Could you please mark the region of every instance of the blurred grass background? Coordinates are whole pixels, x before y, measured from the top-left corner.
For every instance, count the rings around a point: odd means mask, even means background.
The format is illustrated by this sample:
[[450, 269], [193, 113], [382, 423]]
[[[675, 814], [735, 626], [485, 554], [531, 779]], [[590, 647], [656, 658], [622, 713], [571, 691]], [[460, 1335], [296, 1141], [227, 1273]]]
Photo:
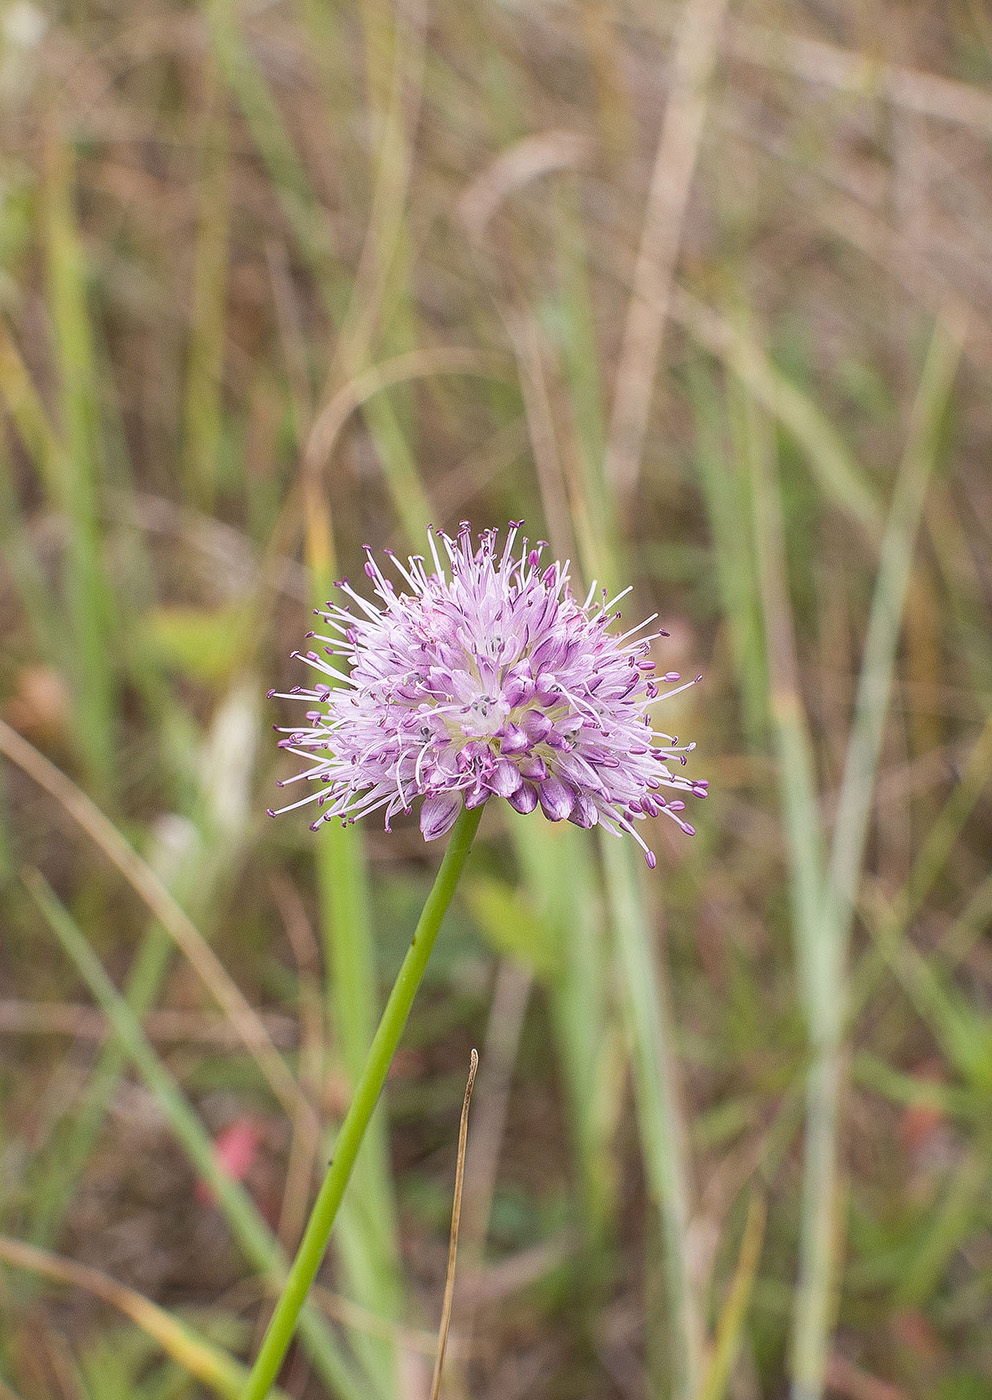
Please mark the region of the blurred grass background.
[[265, 819], [280, 771], [268, 726], [284, 718], [264, 692], [301, 681], [290, 655], [338, 576], [360, 573], [361, 545], [419, 551], [425, 527], [524, 519], [582, 579], [635, 588], [625, 618], [661, 612], [660, 668], [705, 678], [663, 710], [668, 728], [698, 740], [692, 771], [712, 782], [694, 840], [655, 822], [660, 869], [649, 878], [633, 847], [492, 807], [350, 1192], [328, 1267], [281, 1382], [293, 1396], [426, 1397], [444, 1277], [457, 1124], [471, 1044], [480, 1047], [446, 1396], [974, 1399], [992, 1395], [992, 804], [992, 407], [992, 18], [979, 0], [482, 4], [9, 0], [0, 9], [0, 1241], [0, 1397], [153, 1400], [236, 1393], [437, 858], [414, 827], [310, 834], [303, 819]]

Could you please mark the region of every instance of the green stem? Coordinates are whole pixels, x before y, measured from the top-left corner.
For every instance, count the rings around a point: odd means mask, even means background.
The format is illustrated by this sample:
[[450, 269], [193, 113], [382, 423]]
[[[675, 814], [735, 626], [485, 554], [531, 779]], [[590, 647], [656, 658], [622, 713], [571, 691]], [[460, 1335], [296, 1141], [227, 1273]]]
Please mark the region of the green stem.
[[705, 1326], [693, 1271], [690, 1235], [692, 1190], [688, 1136], [679, 1098], [672, 1028], [662, 979], [664, 968], [655, 955], [653, 935], [639, 890], [631, 848], [604, 836], [601, 842], [610, 905], [623, 982], [624, 1010], [629, 1030], [632, 1074], [645, 1170], [661, 1223], [665, 1273], [671, 1316], [672, 1395], [677, 1400], [690, 1400], [698, 1394], [704, 1376]]
[[275, 1380], [289, 1346], [303, 1302], [324, 1257], [334, 1220], [366, 1129], [374, 1109], [441, 926], [474, 838], [481, 817], [482, 808], [462, 809], [454, 825], [448, 847], [383, 1014], [349, 1110], [340, 1129], [334, 1155], [312, 1211], [310, 1220], [241, 1400], [264, 1400]]

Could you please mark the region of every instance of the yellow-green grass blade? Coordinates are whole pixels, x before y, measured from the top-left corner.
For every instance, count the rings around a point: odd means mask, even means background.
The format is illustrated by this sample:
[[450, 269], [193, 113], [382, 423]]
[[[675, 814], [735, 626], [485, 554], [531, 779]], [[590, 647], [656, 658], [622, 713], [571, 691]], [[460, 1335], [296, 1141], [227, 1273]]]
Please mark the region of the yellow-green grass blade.
[[120, 627], [104, 568], [102, 534], [99, 523], [101, 468], [100, 393], [89, 310], [83, 249], [73, 207], [76, 191], [72, 151], [55, 134], [49, 138], [46, 154], [44, 224], [47, 264], [47, 304], [52, 323], [58, 378], [63, 449], [57, 456], [60, 480], [56, 505], [65, 511], [69, 526], [67, 550], [66, 604], [74, 639], [76, 741], [90, 782], [98, 793], [108, 794], [112, 787], [115, 717], [115, 668], [111, 641]]
[[901, 930], [890, 921], [882, 899], [870, 901], [874, 907], [866, 908], [868, 900], [862, 900], [859, 907], [882, 956], [904, 989], [917, 1014], [930, 1026], [944, 1057], [964, 1081], [971, 1084], [979, 1095], [992, 1092], [992, 1021], [964, 997], [944, 967], [927, 958], [907, 939], [900, 937]]
[[751, 478], [755, 549], [769, 679], [769, 706], [786, 843], [794, 943], [801, 991], [815, 1057], [807, 1075], [807, 1150], [802, 1243], [806, 1274], [801, 1282], [798, 1307], [814, 1342], [805, 1341], [793, 1364], [797, 1399], [818, 1400], [826, 1356], [810, 1350], [823, 1347], [826, 1333], [830, 1275], [822, 1261], [831, 1257], [836, 1202], [832, 1168], [840, 1071], [833, 1030], [839, 992], [830, 946], [820, 936], [819, 918], [824, 878], [824, 850], [817, 799], [814, 761], [807, 717], [799, 688], [794, 619], [789, 594], [781, 495], [774, 457], [774, 441], [758, 405], [749, 398], [744, 401], [743, 442]]
[[729, 1382], [732, 1368], [740, 1344], [759, 1263], [767, 1216], [767, 1208], [763, 1197], [754, 1195], [750, 1204], [737, 1263], [725, 1301], [717, 1322], [714, 1341], [698, 1400], [722, 1400]]
[[982, 1125], [980, 1145], [964, 1154], [963, 1159], [949, 1172], [942, 1196], [926, 1214], [924, 1227], [914, 1240], [912, 1250], [904, 1261], [894, 1293], [896, 1303], [904, 1307], [919, 1307], [926, 1303], [938, 1289], [962, 1243], [975, 1234], [987, 1196], [990, 1168], [989, 1135], [987, 1122]]
[[[10, 1238], [0, 1236], [0, 1263], [30, 1272], [90, 1294], [113, 1306], [126, 1316], [182, 1368], [225, 1400], [237, 1400], [247, 1378], [247, 1368], [188, 1324], [133, 1289], [127, 1288], [105, 1274], [77, 1262]], [[285, 1392], [277, 1388], [272, 1393], [275, 1400], [285, 1400]]]

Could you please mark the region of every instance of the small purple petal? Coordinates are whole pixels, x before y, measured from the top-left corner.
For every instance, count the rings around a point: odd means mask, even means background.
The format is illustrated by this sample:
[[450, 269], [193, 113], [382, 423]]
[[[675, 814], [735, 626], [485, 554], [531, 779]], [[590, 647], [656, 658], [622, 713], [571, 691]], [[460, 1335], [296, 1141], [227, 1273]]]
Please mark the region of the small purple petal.
[[462, 804], [460, 797], [455, 794], [442, 794], [425, 798], [421, 808], [420, 819], [420, 828], [426, 842], [432, 841], [446, 834], [454, 824]]
[[545, 762], [539, 755], [529, 755], [519, 762], [519, 770], [524, 778], [539, 782], [547, 778], [549, 771]]
[[598, 810], [590, 798], [580, 791], [576, 796], [574, 807], [568, 819], [574, 824], [588, 830], [598, 822]]
[[502, 754], [514, 754], [526, 752], [531, 746], [531, 742], [524, 730], [515, 724], [507, 722], [500, 736], [500, 749]]
[[502, 760], [497, 762], [489, 776], [485, 780], [486, 785], [494, 794], [507, 799], [520, 787], [523, 780], [517, 765], [509, 760]]
[[530, 709], [522, 716], [521, 725], [525, 732], [532, 742], [536, 743], [544, 741], [553, 728], [553, 724], [549, 717], [540, 710]]
[[550, 821], [558, 821], [568, 818], [572, 811], [574, 803], [574, 795], [571, 789], [558, 779], [551, 777], [540, 784], [539, 795], [542, 809]]
[[511, 709], [526, 703], [533, 697], [535, 686], [534, 680], [528, 665], [512, 667], [504, 679], [502, 688], [504, 699]]
[[538, 791], [531, 783], [523, 783], [520, 788], [507, 799], [510, 805], [520, 814], [527, 815], [535, 809], [538, 803]]

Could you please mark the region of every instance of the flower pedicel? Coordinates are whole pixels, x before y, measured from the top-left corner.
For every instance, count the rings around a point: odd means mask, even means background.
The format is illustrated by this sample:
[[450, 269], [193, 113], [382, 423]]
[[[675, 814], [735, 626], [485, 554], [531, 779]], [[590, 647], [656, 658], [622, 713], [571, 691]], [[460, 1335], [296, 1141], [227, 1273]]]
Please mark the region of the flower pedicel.
[[[582, 604], [571, 594], [567, 562], [540, 567], [543, 544], [513, 552], [521, 522], [512, 522], [500, 554], [495, 529], [483, 532], [476, 547], [466, 522], [455, 538], [430, 530], [431, 573], [423, 556], [412, 556], [406, 566], [390, 555], [409, 592], [397, 592], [367, 549], [366, 571], [380, 602], [371, 604], [343, 581], [339, 585], [357, 610], [328, 604], [325, 617], [333, 636], [316, 636], [330, 662], [316, 652], [295, 653], [330, 680], [282, 697], [309, 701], [308, 726], [283, 729], [280, 745], [313, 765], [284, 782], [304, 781], [320, 788], [280, 811], [315, 802], [323, 809], [315, 823], [339, 817], [345, 823], [384, 808], [385, 824], [421, 796], [420, 828], [427, 841], [448, 833], [463, 805], [470, 810], [496, 795], [525, 815], [540, 805], [547, 818], [634, 836], [653, 869], [655, 860], [633, 823], [663, 812], [693, 835], [682, 814], [685, 803], [661, 795], [662, 788], [705, 798], [708, 784], [669, 769], [695, 747], [651, 728], [650, 707], [687, 686], [661, 692], [649, 655], [651, 643], [665, 632], [637, 637], [658, 615], [623, 633], [609, 630], [620, 614], [594, 584]], [[680, 679], [671, 671], [660, 679], [668, 685]]]

